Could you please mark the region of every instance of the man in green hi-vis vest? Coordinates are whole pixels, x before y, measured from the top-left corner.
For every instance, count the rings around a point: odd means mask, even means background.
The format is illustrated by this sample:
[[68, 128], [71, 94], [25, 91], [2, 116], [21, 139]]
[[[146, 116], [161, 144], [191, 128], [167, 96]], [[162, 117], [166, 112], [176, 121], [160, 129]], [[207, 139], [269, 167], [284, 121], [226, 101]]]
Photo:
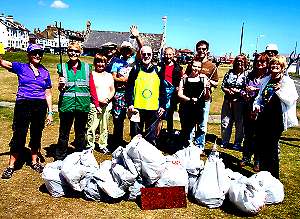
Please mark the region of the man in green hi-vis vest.
[[74, 145], [76, 151], [80, 151], [84, 148], [86, 143], [85, 139], [86, 129], [86, 125], [88, 118], [88, 114], [90, 110], [91, 99], [97, 108], [99, 108], [99, 104], [93, 79], [90, 73], [90, 65], [79, 60], [79, 57], [81, 53], [81, 46], [77, 43], [70, 43], [67, 52], [69, 57], [69, 61], [65, 63], [59, 64], [57, 66], [59, 76], [59, 84], [58, 88], [60, 91], [59, 101], [58, 106], [60, 122], [58, 143], [56, 148], [55, 155], [57, 160], [63, 160], [67, 155], [67, 151], [70, 131], [74, 121], [74, 128], [75, 136]]
[[165, 110], [166, 101], [166, 97], [165, 92], [163, 81], [164, 80], [160, 72], [157, 67], [152, 64], [152, 51], [151, 47], [147, 46], [143, 46], [141, 49], [141, 62], [137, 63], [132, 69], [129, 75], [128, 84], [126, 92], [126, 101], [128, 105], [128, 110], [129, 114], [133, 114], [138, 112], [140, 116], [140, 122], [131, 122], [130, 126], [131, 132], [131, 138], [138, 134], [142, 134], [145, 125], [145, 134], [144, 136], [147, 141], [155, 145], [156, 145], [156, 132], [157, 126], [159, 119], [163, 114]]

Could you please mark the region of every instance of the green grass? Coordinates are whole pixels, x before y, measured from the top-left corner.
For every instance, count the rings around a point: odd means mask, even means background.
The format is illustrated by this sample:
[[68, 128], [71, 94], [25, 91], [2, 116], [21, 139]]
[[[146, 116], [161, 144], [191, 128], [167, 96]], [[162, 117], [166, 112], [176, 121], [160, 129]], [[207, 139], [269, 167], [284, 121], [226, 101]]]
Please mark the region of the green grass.
[[[15, 74], [9, 72], [2, 68], [0, 68], [0, 87], [4, 89], [0, 97], [0, 101], [7, 101], [11, 102], [15, 101], [15, 97], [16, 95], [18, 82]], [[59, 56], [45, 53], [41, 63], [49, 70], [53, 88], [52, 89], [53, 99], [53, 103], [56, 104], [58, 103], [59, 90], [57, 89], [58, 85], [58, 76], [56, 66], [59, 62]], [[2, 56], [4, 60], [12, 61], [27, 62], [27, 52], [8, 52]], [[86, 62], [92, 64], [93, 60], [93, 57], [83, 56], [81, 60]], [[68, 60], [68, 56], [63, 55], [63, 62], [66, 62]]]
[[[209, 209], [189, 201], [186, 208], [142, 211], [137, 203], [123, 200], [112, 204], [101, 202], [87, 201], [80, 197], [68, 197], [54, 198], [44, 191], [42, 186], [43, 182], [42, 178], [28, 166], [24, 165], [22, 169], [16, 171], [10, 180], [0, 180], [0, 218], [131, 218], [238, 218], [244, 216], [234, 209], [236, 208], [228, 204], [221, 208], [215, 209]], [[300, 214], [299, 210], [300, 206], [299, 199], [300, 193], [299, 189], [300, 181], [299, 167], [300, 163], [299, 155], [300, 151], [300, 127], [290, 129], [284, 133], [281, 142], [281, 151], [280, 176], [285, 188], [285, 198], [283, 203], [276, 205], [265, 206], [259, 214], [254, 218], [299, 218]], [[0, 130], [0, 171], [6, 167], [9, 156], [8, 154], [9, 150], [8, 144], [12, 135], [11, 126], [13, 111], [12, 109], [0, 107], [0, 122], [3, 126]], [[59, 124], [56, 114], [53, 126], [46, 127], [43, 133], [42, 148], [41, 152], [47, 163], [53, 161], [53, 157], [47, 157], [46, 149], [57, 141]], [[219, 150], [233, 161], [232, 166], [236, 166], [236, 162], [241, 158], [241, 153], [226, 149]], [[210, 124], [208, 128], [208, 133], [217, 135], [219, 137], [220, 129], [220, 125]], [[95, 157], [99, 163], [107, 159], [111, 159], [111, 156], [95, 152]], [[129, 141], [129, 132], [128, 121], [126, 121], [125, 132], [125, 139]], [[248, 167], [243, 170], [249, 173], [252, 168]], [[110, 134], [112, 130], [112, 124], [110, 120], [109, 127]], [[175, 127], [179, 128], [180, 124], [176, 120]], [[72, 142], [74, 136], [73, 130], [70, 137]], [[206, 147], [210, 148], [212, 143], [208, 142]]]

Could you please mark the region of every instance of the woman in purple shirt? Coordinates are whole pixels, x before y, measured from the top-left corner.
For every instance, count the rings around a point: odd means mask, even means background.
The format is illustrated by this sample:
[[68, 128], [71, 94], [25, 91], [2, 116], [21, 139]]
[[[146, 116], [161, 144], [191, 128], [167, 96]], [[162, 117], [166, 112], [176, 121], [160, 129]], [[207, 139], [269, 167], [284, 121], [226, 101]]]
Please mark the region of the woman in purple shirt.
[[259, 169], [259, 163], [258, 148], [254, 145], [256, 145], [255, 139], [257, 126], [256, 116], [253, 112], [253, 104], [254, 100], [258, 94], [261, 83], [261, 79], [267, 76], [267, 71], [269, 63], [269, 59], [266, 53], [261, 53], [256, 55], [254, 61], [253, 66], [253, 70], [248, 74], [246, 87], [244, 95], [245, 101], [244, 110], [243, 115], [244, 113], [244, 132], [243, 153], [243, 157], [239, 167], [243, 167], [250, 164], [252, 155], [254, 154], [254, 163], [253, 170], [258, 173]]
[[2, 175], [3, 180], [11, 178], [14, 171], [16, 162], [24, 153], [24, 149], [26, 141], [26, 137], [30, 125], [30, 139], [29, 146], [31, 149], [31, 167], [36, 171], [40, 173], [43, 171], [43, 165], [38, 162], [38, 152], [41, 147], [41, 141], [42, 133], [45, 123], [46, 116], [48, 108], [47, 124], [50, 124], [53, 120], [51, 87], [52, 87], [49, 71], [42, 65], [40, 63], [43, 56], [43, 51], [42, 47], [36, 44], [30, 44], [27, 49], [29, 63], [11, 62], [0, 59], [0, 65], [9, 71], [15, 73], [18, 77], [18, 88], [14, 112], [14, 116], [12, 128], [13, 128], [13, 135], [9, 145], [10, 145], [10, 153], [9, 166], [4, 171]]

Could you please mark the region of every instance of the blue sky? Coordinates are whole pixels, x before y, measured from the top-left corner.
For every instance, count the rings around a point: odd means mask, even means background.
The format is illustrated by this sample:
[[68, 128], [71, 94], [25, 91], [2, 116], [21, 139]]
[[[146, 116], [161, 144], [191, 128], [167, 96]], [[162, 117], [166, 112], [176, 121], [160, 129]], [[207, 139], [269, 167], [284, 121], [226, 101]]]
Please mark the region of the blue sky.
[[299, 46], [296, 51], [300, 52], [300, 30], [299, 26], [300, 14], [300, 0], [294, 0], [277, 1], [273, 0], [250, 0], [246, 1], [236, 0], [225, 0], [221, 1], [213, 0], [208, 1], [198, 0], [189, 1], [177, 0], [133, 0], [127, 1], [115, 0], [111, 1], [105, 0], [64, 0], [60, 1], [46, 0], [0, 0], [0, 13], [7, 15], [13, 15], [15, 19], [23, 24], [31, 31], [35, 28], [45, 29], [48, 24], [54, 23], [54, 21], [61, 21], [64, 28], [76, 30], [84, 30], [87, 20], [91, 21], [93, 30], [128, 31], [131, 24], [136, 24], [141, 32], [145, 32], [158, 33], [162, 32], [162, 17], [167, 15], [167, 45], [177, 48], [186, 48], [193, 49], [196, 42], [201, 39], [205, 39], [211, 43], [210, 49], [213, 54], [220, 55], [231, 52], [236, 55], [239, 51], [241, 26], [243, 22], [245, 23], [244, 30], [244, 39], [243, 52], [252, 54], [256, 47], [257, 40], [258, 38], [258, 51], [263, 51], [267, 43], [276, 43], [281, 53], [288, 54], [295, 49], [296, 40]]

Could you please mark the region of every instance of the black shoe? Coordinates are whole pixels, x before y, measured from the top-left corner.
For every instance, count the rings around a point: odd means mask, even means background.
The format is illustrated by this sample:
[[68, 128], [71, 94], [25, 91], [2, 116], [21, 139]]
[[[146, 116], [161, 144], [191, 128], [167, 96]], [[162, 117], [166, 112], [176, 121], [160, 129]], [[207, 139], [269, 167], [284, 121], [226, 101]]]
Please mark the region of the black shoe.
[[3, 179], [10, 179], [12, 176], [14, 171], [14, 167], [8, 167], [3, 171], [2, 178]]
[[31, 164], [31, 168], [36, 171], [36, 172], [41, 173], [43, 172], [44, 166], [40, 163], [38, 162], [34, 164]]

